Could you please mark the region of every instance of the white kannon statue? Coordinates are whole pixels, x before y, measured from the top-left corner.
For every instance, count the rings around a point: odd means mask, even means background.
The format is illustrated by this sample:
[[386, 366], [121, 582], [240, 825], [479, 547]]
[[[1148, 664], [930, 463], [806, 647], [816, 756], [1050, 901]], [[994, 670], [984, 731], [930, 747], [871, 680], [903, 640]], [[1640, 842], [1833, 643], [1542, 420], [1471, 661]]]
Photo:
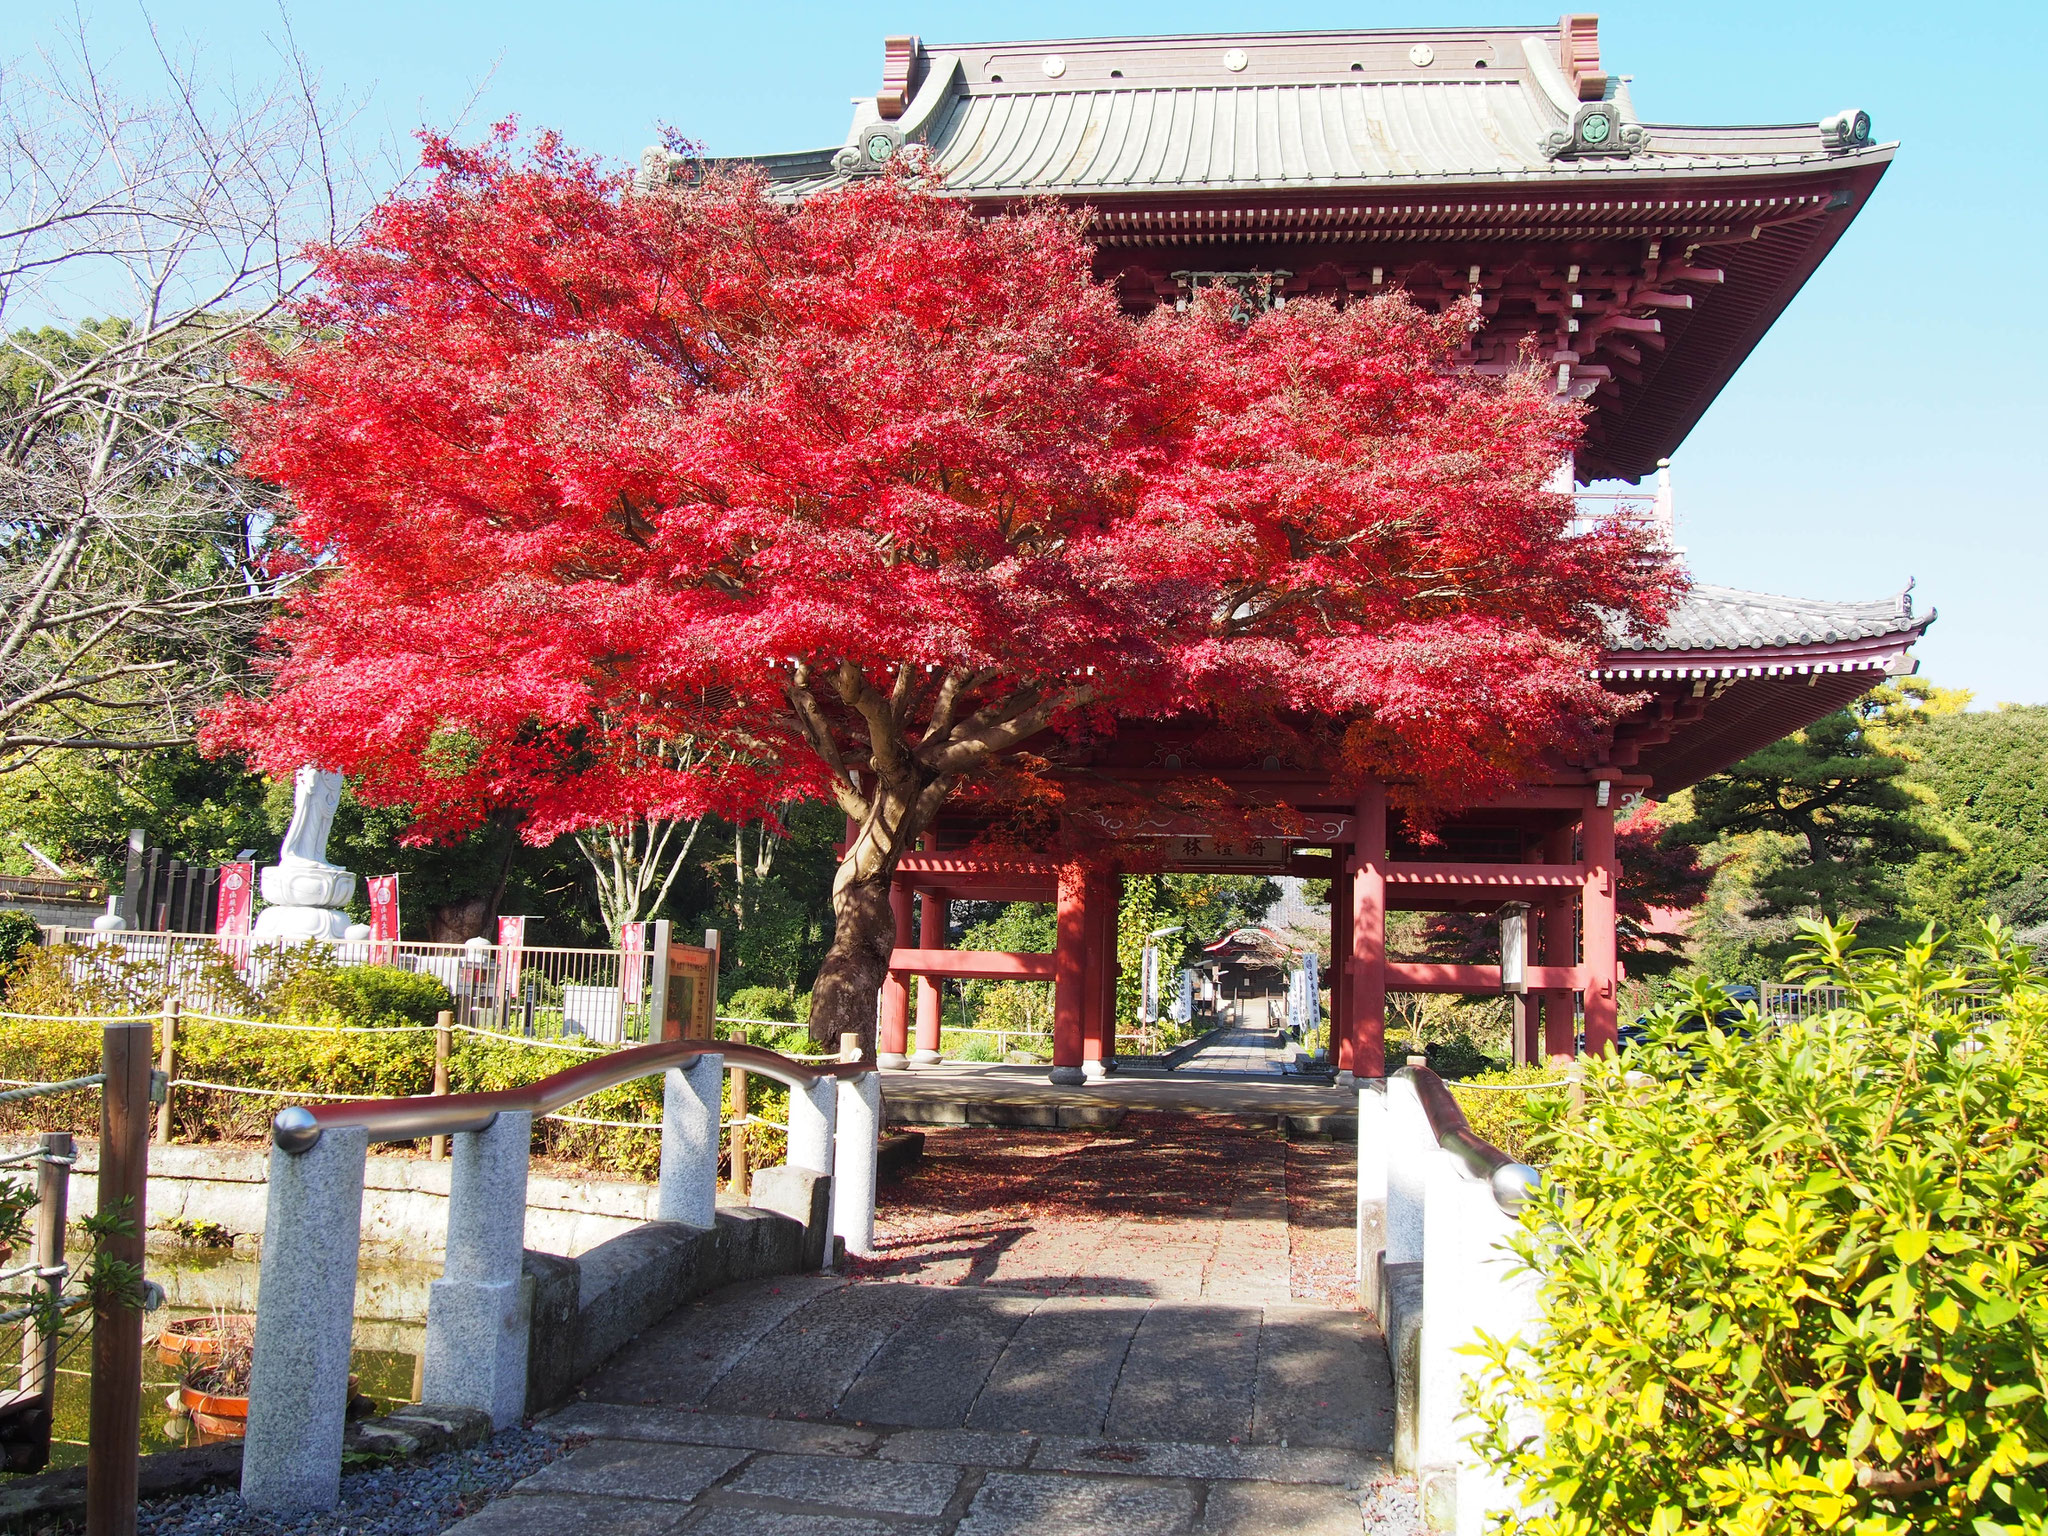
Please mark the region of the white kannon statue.
[[256, 917], [255, 936], [297, 939], [345, 937], [351, 922], [344, 908], [354, 891], [355, 875], [326, 861], [326, 847], [342, 790], [342, 775], [306, 766], [296, 772], [293, 816], [282, 841], [278, 864], [261, 869], [259, 882], [267, 907]]

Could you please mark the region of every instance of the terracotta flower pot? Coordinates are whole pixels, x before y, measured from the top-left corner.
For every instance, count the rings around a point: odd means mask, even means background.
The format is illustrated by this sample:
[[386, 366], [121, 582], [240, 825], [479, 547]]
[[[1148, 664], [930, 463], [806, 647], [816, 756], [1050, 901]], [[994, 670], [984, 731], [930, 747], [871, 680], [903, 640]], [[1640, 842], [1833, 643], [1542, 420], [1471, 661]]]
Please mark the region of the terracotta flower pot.
[[[245, 1395], [214, 1394], [189, 1386], [181, 1386], [175, 1395], [179, 1406], [203, 1435], [215, 1438], [240, 1438], [246, 1433], [250, 1399]], [[352, 1374], [348, 1380], [351, 1401], [357, 1396], [358, 1378]]]
[[204, 1363], [217, 1359], [220, 1351], [220, 1340], [215, 1318], [208, 1316], [198, 1316], [168, 1323], [160, 1333], [157, 1340], [158, 1359], [165, 1365], [174, 1368], [181, 1368], [188, 1363]]
[[239, 1396], [209, 1393], [187, 1386], [179, 1389], [179, 1400], [195, 1427], [205, 1434], [220, 1437], [241, 1437], [246, 1431], [249, 1400], [246, 1395]]

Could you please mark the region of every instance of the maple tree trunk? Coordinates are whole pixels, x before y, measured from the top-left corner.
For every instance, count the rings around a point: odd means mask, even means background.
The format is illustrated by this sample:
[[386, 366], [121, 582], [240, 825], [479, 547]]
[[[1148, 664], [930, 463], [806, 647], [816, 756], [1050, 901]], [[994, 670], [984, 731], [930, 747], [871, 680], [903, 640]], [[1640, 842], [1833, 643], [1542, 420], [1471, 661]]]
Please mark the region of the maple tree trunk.
[[896, 923], [889, 896], [900, 854], [914, 846], [935, 806], [926, 804], [920, 783], [908, 782], [893, 789], [879, 789], [871, 799], [869, 813], [842, 855], [832, 894], [835, 923], [834, 940], [823, 961], [813, 989], [809, 1026], [813, 1040], [835, 1048], [842, 1033], [858, 1033], [866, 1056], [872, 1057], [875, 1049], [878, 999], [896, 941]]
[[814, 1040], [835, 1046], [842, 1032], [859, 1033], [865, 1055], [871, 1055], [875, 1045], [878, 998], [895, 940], [895, 923], [889, 900], [891, 876], [883, 875], [855, 879], [836, 886], [833, 897], [835, 938], [823, 961], [814, 986], [809, 1025]]

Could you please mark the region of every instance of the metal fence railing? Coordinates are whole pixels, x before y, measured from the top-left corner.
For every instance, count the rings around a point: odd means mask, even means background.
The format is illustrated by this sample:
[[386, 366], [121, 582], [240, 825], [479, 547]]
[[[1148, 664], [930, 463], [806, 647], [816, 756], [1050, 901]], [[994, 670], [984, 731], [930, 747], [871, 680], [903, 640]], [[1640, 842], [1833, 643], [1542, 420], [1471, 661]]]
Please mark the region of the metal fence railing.
[[649, 954], [623, 950], [492, 944], [479, 940], [456, 944], [350, 939], [279, 944], [246, 936], [88, 930], [53, 926], [46, 941], [76, 948], [68, 964], [81, 987], [143, 1012], [177, 1001], [190, 1014], [245, 1015], [259, 996], [307, 964], [379, 965], [433, 977], [449, 989], [458, 1025], [529, 1037], [620, 1044], [648, 1042], [657, 980]]
[[1764, 983], [1760, 989], [1759, 1011], [1766, 1019], [1797, 1019], [1815, 1016], [1847, 1006], [1848, 993], [1845, 987], [1821, 984]]

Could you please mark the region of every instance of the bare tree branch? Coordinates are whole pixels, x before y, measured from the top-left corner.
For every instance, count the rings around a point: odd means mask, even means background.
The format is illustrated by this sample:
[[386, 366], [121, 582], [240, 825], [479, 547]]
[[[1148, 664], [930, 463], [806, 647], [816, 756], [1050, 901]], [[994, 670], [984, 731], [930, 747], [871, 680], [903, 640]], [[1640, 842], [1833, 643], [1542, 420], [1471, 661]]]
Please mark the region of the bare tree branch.
[[304, 248], [346, 238], [362, 204], [363, 176], [337, 153], [348, 115], [330, 109], [287, 31], [278, 73], [253, 85], [176, 53], [151, 29], [158, 85], [142, 100], [115, 90], [76, 17], [60, 48], [0, 70], [0, 773], [50, 749], [134, 750], [190, 741], [196, 709], [244, 680], [254, 642], [293, 566], [280, 562], [277, 497], [241, 472], [224, 419], [247, 386], [235, 378], [234, 352], [250, 343], [293, 345], [287, 308], [308, 277]]

